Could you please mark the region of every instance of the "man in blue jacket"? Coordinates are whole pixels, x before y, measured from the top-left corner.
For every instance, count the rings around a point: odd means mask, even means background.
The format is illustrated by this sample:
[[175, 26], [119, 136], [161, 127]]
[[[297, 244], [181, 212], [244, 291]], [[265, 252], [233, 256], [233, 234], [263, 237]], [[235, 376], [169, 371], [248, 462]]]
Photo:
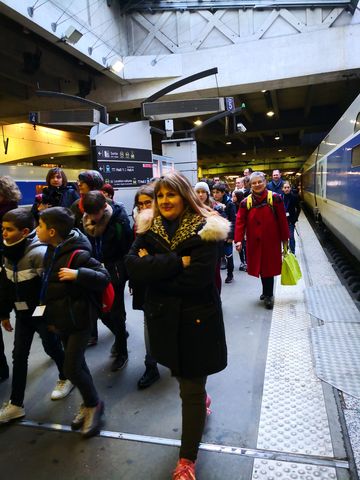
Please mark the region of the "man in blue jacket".
[[284, 193], [282, 191], [284, 182], [281, 177], [281, 172], [279, 169], [275, 169], [272, 173], [272, 180], [268, 183], [266, 188], [269, 190], [281, 195]]

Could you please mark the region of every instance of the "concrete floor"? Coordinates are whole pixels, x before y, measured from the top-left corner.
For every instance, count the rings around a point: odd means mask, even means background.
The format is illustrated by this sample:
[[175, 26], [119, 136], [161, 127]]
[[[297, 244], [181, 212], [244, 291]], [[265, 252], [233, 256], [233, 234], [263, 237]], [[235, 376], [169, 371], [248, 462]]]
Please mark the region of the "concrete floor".
[[[113, 340], [111, 333], [99, 322], [99, 344], [87, 350], [87, 359], [99, 392], [105, 403], [105, 414], [104, 432], [110, 432], [110, 438], [103, 435], [84, 441], [78, 433], [64, 431], [61, 427], [68, 427], [80, 403], [80, 395], [74, 390], [67, 398], [56, 402], [50, 401], [50, 393], [56, 381], [56, 368], [42, 350], [39, 339], [35, 338], [31, 354], [25, 404], [27, 422], [35, 422], [33, 426], [17, 424], [5, 425], [0, 428], [0, 480], [91, 479], [98, 480], [169, 480], [178, 456], [178, 448], [175, 443], [169, 446], [160, 444], [162, 439], [179, 440], [181, 431], [180, 406], [177, 383], [165, 368], [160, 367], [161, 380], [148, 389], [141, 391], [137, 390], [136, 384], [144, 369], [144, 352], [142, 312], [131, 310], [131, 297], [126, 293], [129, 339], [129, 363], [122, 372], [110, 372], [111, 359], [109, 353]], [[208, 419], [202, 442], [213, 444], [257, 449], [258, 434], [268, 342], [272, 316], [272, 312], [265, 309], [259, 299], [261, 288], [260, 280], [238, 271], [238, 257], [235, 252], [235, 281], [229, 285], [223, 284], [222, 296], [229, 355], [227, 370], [209, 377], [207, 390], [212, 397], [212, 414]], [[253, 477], [253, 459], [246, 456], [200, 450], [197, 466], [197, 480], [247, 480], [266, 477]], [[0, 402], [9, 399], [10, 381], [0, 384]], [[116, 432], [140, 435], [140, 441], [132, 441], [116, 438]], [[8, 359], [10, 360], [13, 336], [4, 331]], [[328, 420], [338, 425], [337, 413], [332, 411]], [[55, 424], [52, 429], [41, 428], [37, 423]], [[155, 443], [147, 443], [147, 436], [156, 437]], [[319, 478], [315, 476], [282, 478]]]

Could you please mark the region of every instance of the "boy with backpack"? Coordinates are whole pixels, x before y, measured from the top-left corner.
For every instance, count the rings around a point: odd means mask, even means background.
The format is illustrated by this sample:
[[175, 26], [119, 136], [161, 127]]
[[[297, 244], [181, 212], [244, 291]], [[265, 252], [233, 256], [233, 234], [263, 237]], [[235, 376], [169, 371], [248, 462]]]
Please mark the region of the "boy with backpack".
[[10, 401], [4, 405], [0, 412], [0, 423], [5, 423], [25, 416], [25, 410], [23, 404], [27, 375], [29, 354], [35, 331], [40, 335], [45, 352], [55, 361], [59, 372], [59, 379], [51, 395], [51, 399], [55, 400], [66, 397], [74, 387], [63, 373], [64, 359], [64, 351], [59, 337], [54, 333], [48, 330], [46, 322], [41, 318], [33, 316], [34, 308], [38, 305], [41, 285], [41, 277], [43, 262], [46, 246], [41, 244], [34, 230], [34, 219], [32, 213], [24, 208], [18, 208], [5, 213], [2, 221], [4, 265], [0, 281], [0, 318], [3, 328], [9, 332], [13, 330], [10, 320], [10, 312], [15, 308], [16, 316], [15, 333], [13, 353], [13, 366], [12, 387]]
[[110, 274], [115, 293], [115, 297], [113, 307], [109, 313], [101, 315], [101, 319], [116, 337], [111, 353], [114, 358], [111, 368], [112, 371], [120, 370], [125, 367], [128, 361], [126, 322], [126, 314], [124, 300], [124, 292], [127, 276], [124, 264], [124, 257], [127, 253], [133, 240], [133, 234], [125, 208], [119, 204], [108, 204], [102, 192], [93, 190], [85, 194], [83, 198], [84, 215], [83, 220], [83, 228], [92, 245], [94, 257], [103, 264]]
[[81, 432], [84, 437], [90, 437], [100, 432], [101, 420], [104, 409], [104, 404], [99, 398], [90, 372], [86, 364], [84, 354], [90, 335], [92, 322], [96, 320], [101, 310], [101, 298], [103, 290], [107, 287], [110, 279], [107, 271], [91, 254], [91, 246], [86, 237], [78, 229], [73, 229], [74, 223], [74, 217], [69, 209], [62, 207], [54, 207], [41, 212], [37, 232], [39, 239], [48, 246], [44, 261], [44, 273], [41, 290], [40, 301], [37, 314], [44, 317], [51, 328], [61, 335], [65, 350], [64, 371], [66, 375], [79, 390], [83, 400], [79, 410], [71, 425], [72, 429], [76, 430], [82, 428]]

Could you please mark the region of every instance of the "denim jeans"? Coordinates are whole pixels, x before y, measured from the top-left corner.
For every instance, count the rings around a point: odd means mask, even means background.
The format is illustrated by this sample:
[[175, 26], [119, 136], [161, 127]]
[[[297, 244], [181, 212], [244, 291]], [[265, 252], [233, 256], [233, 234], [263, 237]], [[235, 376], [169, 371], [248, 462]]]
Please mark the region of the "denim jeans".
[[232, 275], [234, 270], [233, 251], [233, 243], [224, 242], [224, 253], [227, 263], [227, 273], [230, 277]]
[[295, 224], [289, 223], [288, 223], [290, 235], [289, 241], [289, 245], [291, 252], [295, 254]]
[[46, 323], [38, 318], [32, 317], [18, 316], [16, 320], [15, 329], [14, 345], [13, 352], [13, 370], [11, 399], [11, 403], [18, 406], [22, 406], [23, 404], [26, 385], [28, 366], [28, 359], [35, 331], [39, 334], [41, 338], [44, 350], [55, 362], [59, 371], [59, 378], [63, 380], [66, 379], [63, 371], [64, 361], [64, 351], [61, 342], [60, 337], [54, 333], [49, 331]]

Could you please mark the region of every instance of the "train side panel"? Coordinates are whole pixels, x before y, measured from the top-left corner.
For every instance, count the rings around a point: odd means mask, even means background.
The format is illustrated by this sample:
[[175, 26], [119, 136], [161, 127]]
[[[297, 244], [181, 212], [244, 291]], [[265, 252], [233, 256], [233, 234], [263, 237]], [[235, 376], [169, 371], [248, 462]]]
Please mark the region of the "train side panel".
[[304, 200], [321, 219], [328, 228], [340, 239], [353, 255], [360, 260], [360, 130], [354, 132], [359, 121], [360, 99], [360, 94], [321, 143], [317, 149], [305, 163], [302, 170], [302, 192]]

